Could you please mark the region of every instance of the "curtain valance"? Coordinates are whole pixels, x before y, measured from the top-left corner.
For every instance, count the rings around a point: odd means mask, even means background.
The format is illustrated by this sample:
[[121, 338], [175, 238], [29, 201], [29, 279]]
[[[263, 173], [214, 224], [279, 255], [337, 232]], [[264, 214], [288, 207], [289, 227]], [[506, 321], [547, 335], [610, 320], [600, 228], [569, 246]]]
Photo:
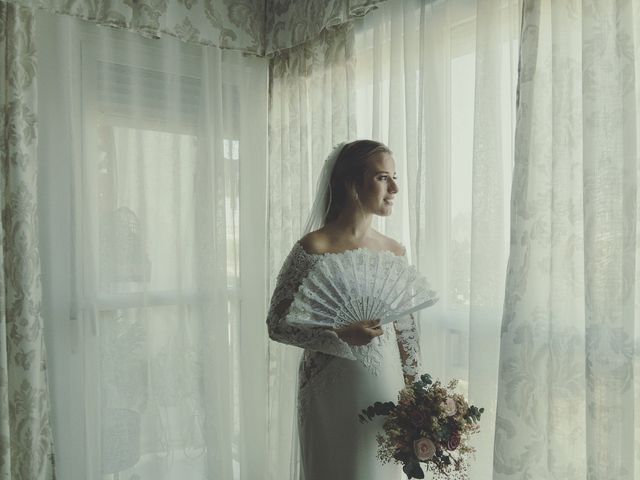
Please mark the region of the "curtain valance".
[[267, 4], [265, 23], [265, 54], [269, 54], [299, 45], [317, 36], [327, 28], [343, 24], [356, 17], [363, 16], [387, 0], [310, 0], [306, 1], [294, 0], [266, 0]]
[[263, 52], [265, 0], [7, 0], [12, 3], [44, 10], [54, 13], [63, 14], [105, 25], [136, 31], [147, 37], [153, 38], [166, 34], [188, 42], [209, 45], [261, 55]]
[[68, 15], [95, 23], [134, 31], [153, 39], [167, 34], [186, 42], [220, 47], [262, 56], [300, 45], [320, 35], [325, 29], [343, 24], [357, 17], [363, 16], [387, 0], [160, 0], [2, 0], [8, 3], [43, 10], [53, 13]]

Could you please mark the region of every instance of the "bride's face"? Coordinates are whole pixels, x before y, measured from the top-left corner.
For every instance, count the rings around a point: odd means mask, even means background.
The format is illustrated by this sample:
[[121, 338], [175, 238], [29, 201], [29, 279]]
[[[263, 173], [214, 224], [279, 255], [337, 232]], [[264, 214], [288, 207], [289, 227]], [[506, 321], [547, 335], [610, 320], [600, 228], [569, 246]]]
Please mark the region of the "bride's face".
[[368, 161], [368, 167], [364, 174], [362, 184], [356, 188], [360, 204], [366, 212], [382, 216], [387, 216], [391, 214], [395, 195], [399, 190], [396, 182], [397, 178], [395, 170], [395, 162], [393, 158], [389, 153], [381, 152], [373, 155]]

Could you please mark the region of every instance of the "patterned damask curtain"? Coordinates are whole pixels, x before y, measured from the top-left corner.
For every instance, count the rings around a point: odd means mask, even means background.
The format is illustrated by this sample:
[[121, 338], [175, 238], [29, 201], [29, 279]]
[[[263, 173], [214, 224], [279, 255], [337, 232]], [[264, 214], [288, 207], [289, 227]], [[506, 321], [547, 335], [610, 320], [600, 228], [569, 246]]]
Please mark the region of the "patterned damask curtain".
[[0, 479], [54, 479], [52, 437], [49, 416], [50, 410], [41, 307], [40, 267], [36, 207], [37, 186], [36, 155], [36, 69], [33, 12], [27, 8], [0, 2], [0, 103], [2, 110], [0, 121], [1, 142], [0, 151], [0, 194], [2, 240], [0, 258], [3, 267], [0, 281]]
[[326, 29], [344, 24], [375, 9], [387, 0], [162, 0], [6, 0], [10, 3], [45, 10], [49, 12], [68, 15], [99, 24], [131, 30], [152, 38], [166, 34], [187, 42], [236, 50], [261, 56], [298, 46], [317, 37]]
[[494, 471], [493, 480], [540, 479], [597, 479], [636, 480], [640, 478], [640, 287], [640, 212], [640, 160], [638, 145], [640, 134], [640, 91], [637, 86], [640, 63], [640, 0], [592, 0], [578, 3], [570, 0], [525, 0], [523, 12], [520, 63], [519, 96], [515, 142], [510, 253], [500, 351]]
[[330, 27], [341, 25], [357, 17], [361, 17], [387, 0], [308, 0], [304, 1], [294, 0], [267, 0], [265, 24], [265, 51], [267, 55], [285, 49], [297, 46], [318, 36], [323, 31]]
[[13, 3], [30, 6], [54, 13], [69, 15], [99, 24], [132, 30], [151, 38], [166, 34], [187, 42], [221, 47], [259, 55], [263, 54], [265, 0], [9, 0]]

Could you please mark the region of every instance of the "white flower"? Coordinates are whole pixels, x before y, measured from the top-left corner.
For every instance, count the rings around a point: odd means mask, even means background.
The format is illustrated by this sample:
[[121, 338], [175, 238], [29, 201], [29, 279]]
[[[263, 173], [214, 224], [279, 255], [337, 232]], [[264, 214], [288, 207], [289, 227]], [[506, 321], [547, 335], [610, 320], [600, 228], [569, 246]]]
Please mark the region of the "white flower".
[[435, 455], [436, 449], [435, 445], [430, 439], [426, 438], [421, 438], [418, 440], [414, 441], [414, 452], [416, 456], [419, 461], [426, 461], [430, 459]]
[[442, 407], [446, 416], [454, 416], [457, 411], [455, 400], [453, 398], [449, 397], [445, 402], [441, 404]]

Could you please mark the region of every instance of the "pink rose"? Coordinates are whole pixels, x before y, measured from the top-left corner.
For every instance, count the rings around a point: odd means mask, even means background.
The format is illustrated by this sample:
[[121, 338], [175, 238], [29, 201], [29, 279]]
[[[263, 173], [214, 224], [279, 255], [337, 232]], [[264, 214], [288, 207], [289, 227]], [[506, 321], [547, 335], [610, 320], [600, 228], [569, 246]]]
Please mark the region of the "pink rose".
[[450, 397], [445, 400], [447, 401], [440, 405], [442, 406], [442, 407], [446, 416], [454, 416], [457, 411], [455, 400]]
[[420, 438], [414, 442], [414, 452], [416, 456], [419, 461], [426, 461], [432, 458], [436, 452], [436, 448], [434, 444], [430, 439], [426, 438]]
[[461, 436], [459, 432], [455, 431], [451, 436], [448, 442], [447, 448], [451, 451], [457, 449], [460, 444], [461, 440]]

